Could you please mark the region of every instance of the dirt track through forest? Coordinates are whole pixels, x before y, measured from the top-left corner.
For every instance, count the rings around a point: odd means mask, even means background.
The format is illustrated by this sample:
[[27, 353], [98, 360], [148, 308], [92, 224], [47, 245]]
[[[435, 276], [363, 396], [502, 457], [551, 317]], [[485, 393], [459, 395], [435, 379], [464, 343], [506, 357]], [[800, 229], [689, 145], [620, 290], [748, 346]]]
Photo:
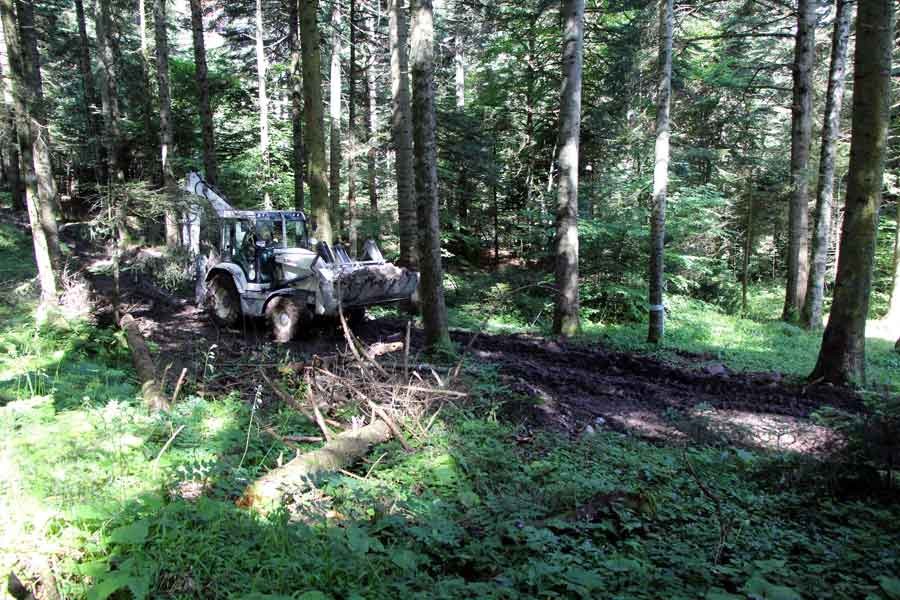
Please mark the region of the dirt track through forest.
[[[598, 346], [563, 342], [531, 336], [479, 334], [473, 342], [471, 332], [453, 332], [453, 338], [475, 364], [495, 364], [507, 395], [503, 413], [526, 429], [544, 427], [579, 436], [604, 427], [633, 432], [646, 437], [672, 439], [688, 435], [727, 436], [729, 440], [759, 446], [806, 450], [820, 449], [830, 438], [826, 430], [809, 423], [808, 416], [817, 408], [827, 405], [855, 411], [862, 407], [859, 397], [851, 390], [824, 385], [805, 386], [789, 382], [776, 373], [737, 373], [718, 363], [700, 367], [677, 365], [654, 357], [614, 351]], [[187, 367], [197, 378], [209, 365], [211, 353], [215, 360], [268, 360], [274, 356], [271, 336], [264, 321], [246, 321], [241, 331], [218, 330], [203, 312], [184, 299], [167, 298], [144, 280], [123, 276], [122, 305], [138, 319], [145, 334], [159, 347], [161, 367], [169, 363], [174, 374]], [[324, 321], [311, 324], [280, 351], [290, 351], [295, 360], [337, 352], [345, 348], [344, 337], [334, 322]], [[399, 318], [372, 319], [359, 326], [355, 332], [365, 343], [402, 340], [407, 321]], [[107, 297], [113, 284], [108, 276], [90, 275], [98, 299]], [[422, 331], [413, 329], [411, 344], [414, 355], [422, 349]]]

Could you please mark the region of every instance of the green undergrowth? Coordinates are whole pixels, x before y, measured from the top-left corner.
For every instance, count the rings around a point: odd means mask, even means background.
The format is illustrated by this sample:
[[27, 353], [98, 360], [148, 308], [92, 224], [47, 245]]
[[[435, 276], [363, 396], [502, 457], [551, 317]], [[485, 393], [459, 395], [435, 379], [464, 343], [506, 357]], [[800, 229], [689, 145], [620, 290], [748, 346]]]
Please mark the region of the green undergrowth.
[[266, 401], [265, 395], [204, 397], [189, 384], [172, 411], [153, 416], [142, 406], [122, 336], [86, 322], [49, 321], [40, 327], [31, 319], [28, 297], [3, 295], [6, 317], [0, 323], [0, 573], [14, 571], [28, 583], [36, 577], [34, 557], [43, 556], [50, 563], [61, 597], [76, 600], [167, 598], [306, 599], [379, 598], [900, 598], [900, 507], [866, 498], [858, 489], [833, 485], [841, 473], [810, 459], [721, 447], [664, 447], [606, 430], [577, 439], [519, 429], [500, 417], [518, 413], [522, 401], [486, 368], [476, 371], [468, 382], [470, 397], [465, 405], [445, 407], [408, 454], [395, 441], [380, 446], [350, 472], [323, 477], [289, 493], [285, 508], [265, 517], [236, 507], [234, 502], [250, 481], [315, 445], [285, 446], [284, 436], [309, 436], [317, 430], [297, 413]]
[[8, 223], [0, 222], [0, 288], [3, 292], [4, 298], [4, 303], [8, 304], [11, 298], [7, 297], [10, 288], [35, 274], [34, 258], [30, 240], [16, 227]]
[[[786, 323], [776, 317], [781, 310], [764, 301], [774, 295], [771, 290], [758, 290], [748, 316], [729, 314], [716, 307], [700, 301], [678, 296], [667, 299], [666, 339], [659, 350], [646, 343], [647, 323], [587, 323], [584, 329], [585, 339], [624, 349], [651, 352], [691, 363], [713, 361], [721, 362], [734, 370], [770, 371], [803, 378], [812, 372], [821, 345], [822, 331], [808, 331], [798, 326]], [[894, 342], [877, 337], [867, 337], [867, 385], [874, 389], [890, 389], [900, 393], [900, 380], [895, 376], [900, 368], [900, 354], [894, 351]]]
[[[807, 330], [780, 320], [784, 290], [756, 286], [750, 290], [748, 312], [743, 315], [712, 303], [680, 295], [666, 297], [667, 315], [665, 340], [661, 347], [648, 345], [644, 290], [632, 287], [596, 284], [589, 279], [581, 284], [583, 341], [624, 350], [653, 354], [694, 365], [712, 361], [721, 362], [734, 370], [769, 371], [805, 378], [814, 368], [823, 332]], [[494, 333], [527, 333], [550, 336], [553, 314], [551, 281], [538, 279], [534, 271], [513, 270], [498, 275], [479, 272], [447, 275], [447, 297], [451, 327]], [[867, 340], [867, 383], [870, 388], [900, 392], [900, 380], [896, 375], [900, 367], [900, 354], [894, 351], [894, 339], [879, 337], [876, 329]]]
[[[64, 598], [138, 598], [640, 598], [895, 598], [900, 568], [900, 511], [895, 507], [840, 499], [822, 491], [814, 467], [797, 460], [723, 448], [662, 448], [610, 431], [576, 440], [539, 432], [531, 437], [494, 417], [521, 402], [486, 372], [472, 381], [472, 405], [444, 411], [411, 454], [393, 442], [378, 448], [352, 474], [329, 475], [290, 495], [289, 509], [264, 517], [237, 508], [233, 501], [254, 477], [295, 456], [279, 436], [311, 434], [314, 428], [288, 409], [255, 408], [254, 398], [200, 398], [190, 393], [171, 412], [151, 417], [137, 400], [124, 348], [117, 336], [85, 324], [49, 330], [24, 321], [3, 327], [5, 395], [0, 407], [0, 568], [29, 576], [29, 560], [37, 554], [48, 557]], [[40, 385], [8, 382], [30, 378]]]
[[327, 476], [290, 495], [290, 508], [265, 517], [237, 508], [233, 501], [252, 478], [294, 455], [270, 434], [309, 434], [309, 426], [291, 411], [252, 409], [252, 399], [189, 397], [169, 413], [150, 417], [135, 399], [133, 387], [101, 400], [66, 399], [66, 386], [56, 384], [43, 395], [22, 394], [0, 407], [0, 467], [4, 484], [0, 496], [0, 567], [26, 574], [29, 557], [37, 553], [49, 557], [61, 593], [67, 598], [551, 598], [896, 598], [900, 565], [900, 508], [840, 499], [823, 492], [814, 466], [799, 460], [730, 449], [658, 447], [612, 431], [573, 440], [539, 432], [531, 437], [491, 416], [515, 399], [487, 376], [471, 389], [482, 399], [465, 409], [446, 410], [411, 454], [394, 442], [378, 447], [352, 474]]

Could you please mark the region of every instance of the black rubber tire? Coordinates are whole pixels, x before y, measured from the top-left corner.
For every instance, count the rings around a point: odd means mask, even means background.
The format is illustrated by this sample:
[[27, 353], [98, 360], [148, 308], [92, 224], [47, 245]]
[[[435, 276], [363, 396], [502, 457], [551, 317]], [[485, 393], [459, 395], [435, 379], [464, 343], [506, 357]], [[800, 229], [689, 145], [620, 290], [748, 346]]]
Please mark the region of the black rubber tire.
[[230, 275], [219, 274], [213, 277], [206, 287], [205, 306], [214, 322], [221, 327], [227, 328], [236, 326], [241, 316], [240, 298], [235, 284]]
[[296, 333], [301, 319], [302, 313], [301, 309], [295, 301], [290, 298], [284, 297], [276, 297], [269, 302], [266, 307], [266, 316], [271, 326], [276, 343], [286, 343], [291, 341]]
[[366, 322], [366, 311], [365, 307], [354, 307], [346, 310], [345, 317], [349, 327], [354, 328], [360, 326]]

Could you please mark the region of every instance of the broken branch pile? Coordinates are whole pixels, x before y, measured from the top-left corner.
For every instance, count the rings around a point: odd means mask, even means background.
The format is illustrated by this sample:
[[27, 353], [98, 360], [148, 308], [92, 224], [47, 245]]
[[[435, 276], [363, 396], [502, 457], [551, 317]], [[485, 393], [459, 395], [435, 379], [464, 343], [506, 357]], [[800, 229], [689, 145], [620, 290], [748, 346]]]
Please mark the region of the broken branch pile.
[[[420, 439], [425, 437], [433, 419], [425, 426], [423, 417], [437, 405], [464, 397], [465, 393], [451, 387], [457, 381], [452, 368], [442, 377], [429, 365], [424, 374], [417, 368], [408, 364], [409, 350], [407, 344], [394, 342], [364, 345], [344, 326], [347, 351], [326, 357], [315, 357], [307, 363], [293, 363], [279, 368], [279, 374], [296, 385], [285, 385], [264, 368], [259, 369], [260, 375], [274, 395], [282, 402], [300, 412], [319, 428], [326, 443], [316, 450], [303, 454], [266, 474], [246, 488], [237, 505], [265, 512], [277, 505], [285, 494], [305, 488], [315, 477], [325, 473], [342, 471], [363, 458], [373, 446], [395, 437], [407, 452], [413, 449], [405, 435]], [[385, 366], [376, 361], [379, 356], [403, 350], [404, 363]], [[349, 424], [337, 422], [332, 416], [357, 412]], [[300, 389], [302, 393], [292, 394], [290, 388]], [[399, 421], [406, 425], [405, 434], [399, 425]]]

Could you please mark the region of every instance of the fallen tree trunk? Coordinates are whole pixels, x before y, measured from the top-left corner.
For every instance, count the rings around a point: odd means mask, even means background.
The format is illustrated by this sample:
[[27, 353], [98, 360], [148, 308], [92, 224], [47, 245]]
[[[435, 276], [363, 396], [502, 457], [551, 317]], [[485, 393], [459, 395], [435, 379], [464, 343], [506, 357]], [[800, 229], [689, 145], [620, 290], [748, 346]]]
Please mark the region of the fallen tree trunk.
[[403, 342], [392, 342], [388, 343], [384, 342], [378, 342], [365, 349], [366, 354], [370, 360], [383, 355], [403, 350], [404, 346]]
[[156, 411], [168, 409], [170, 404], [164, 394], [160, 384], [156, 378], [156, 368], [151, 357], [146, 343], [134, 318], [130, 315], [126, 315], [121, 319], [120, 326], [125, 333], [128, 345], [131, 351], [135, 370], [141, 383], [141, 393], [145, 403], [151, 410]]
[[13, 572], [9, 572], [8, 579], [7, 591], [15, 600], [36, 600], [35, 596], [29, 591]]
[[390, 428], [383, 420], [377, 420], [371, 424], [357, 430], [345, 432], [335, 437], [319, 449], [297, 457], [284, 465], [271, 471], [249, 486], [237, 502], [238, 506], [246, 508], [252, 507], [265, 513], [279, 502], [285, 488], [301, 487], [311, 478], [324, 473], [334, 472], [352, 465], [366, 454], [372, 446], [389, 440], [392, 436]]

